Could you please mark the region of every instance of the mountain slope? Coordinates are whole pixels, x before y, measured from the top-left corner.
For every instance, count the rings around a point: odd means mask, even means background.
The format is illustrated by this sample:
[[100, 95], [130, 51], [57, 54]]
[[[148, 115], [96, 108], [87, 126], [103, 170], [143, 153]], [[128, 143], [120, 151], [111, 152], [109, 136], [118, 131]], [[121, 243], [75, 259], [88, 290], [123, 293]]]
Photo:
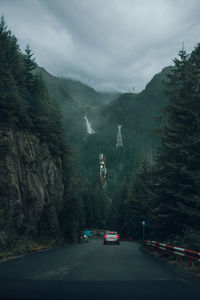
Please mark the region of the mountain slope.
[[[113, 191], [118, 181], [129, 171], [138, 168], [142, 160], [146, 159], [151, 163], [154, 155], [159, 144], [159, 140], [152, 134], [152, 130], [158, 126], [153, 118], [159, 115], [159, 111], [167, 104], [168, 99], [164, 92], [165, 87], [163, 81], [167, 81], [167, 75], [170, 71], [172, 67], [166, 67], [160, 73], [155, 75], [142, 92], [137, 94], [129, 93], [119, 95], [115, 94], [99, 93], [93, 89], [79, 82], [67, 79], [54, 77], [43, 69], [40, 69], [45, 84], [50, 94], [57, 102], [62, 111], [67, 140], [77, 148], [79, 152], [77, 159], [81, 164], [82, 168], [90, 178], [94, 178], [98, 173], [99, 164], [98, 159], [100, 153], [104, 153], [107, 157], [108, 177], [108, 185], [111, 191]], [[123, 148], [116, 149], [117, 129], [118, 124], [122, 125], [122, 130]], [[84, 118], [86, 113], [96, 134], [88, 134], [86, 130], [86, 124]]]
[[86, 114], [90, 116], [94, 116], [94, 121], [96, 118], [96, 112], [101, 105], [112, 101], [117, 98], [119, 94], [115, 93], [109, 93], [97, 92], [92, 88], [80, 82], [69, 79], [56, 77], [47, 72], [44, 68], [38, 67], [37, 70], [41, 75], [47, 89], [51, 97], [51, 98], [55, 99], [58, 105], [62, 112], [63, 118], [63, 122], [67, 139], [67, 141], [76, 147], [80, 151], [85, 140], [88, 135], [86, 128], [86, 123], [84, 117]]
[[92, 107], [101, 105], [107, 103], [112, 102], [120, 94], [116, 92], [97, 92], [91, 87], [79, 81], [74, 80], [62, 77], [58, 77], [54, 76], [47, 72], [44, 68], [38, 67], [37, 71], [40, 72], [43, 79], [51, 95], [59, 101], [63, 101], [64, 96], [65, 100], [72, 101], [82, 106], [88, 106]]
[[[85, 153], [91, 149], [92, 151], [86, 161], [88, 169], [97, 162], [98, 153], [103, 153], [107, 156], [108, 179], [108, 186], [110, 186], [110, 190], [113, 191], [117, 183], [127, 172], [132, 171], [140, 166], [140, 164], [144, 159], [152, 163], [154, 155], [159, 144], [158, 138], [152, 134], [152, 130], [159, 126], [154, 120], [156, 116], [160, 115], [160, 110], [168, 103], [168, 99], [164, 92], [165, 88], [163, 81], [167, 80], [167, 74], [171, 71], [171, 66], [162, 70], [162, 72], [154, 76], [152, 80], [147, 85], [144, 91], [138, 94], [124, 94], [108, 105], [101, 107], [98, 112], [98, 119], [100, 120], [96, 127], [97, 127], [98, 136], [92, 136], [86, 140], [86, 144], [84, 146]], [[121, 129], [122, 133], [123, 147], [116, 149], [116, 143], [118, 130], [117, 127], [118, 124], [122, 125]]]

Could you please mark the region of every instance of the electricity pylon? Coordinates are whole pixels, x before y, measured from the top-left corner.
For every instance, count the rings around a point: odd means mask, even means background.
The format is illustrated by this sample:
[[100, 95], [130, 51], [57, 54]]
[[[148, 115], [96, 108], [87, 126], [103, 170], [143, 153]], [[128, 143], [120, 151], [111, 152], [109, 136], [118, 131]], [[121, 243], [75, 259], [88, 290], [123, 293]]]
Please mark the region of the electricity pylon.
[[118, 133], [117, 137], [116, 148], [121, 147], [123, 147], [122, 137], [121, 133], [121, 129], [122, 125], [117, 125], [118, 129]]

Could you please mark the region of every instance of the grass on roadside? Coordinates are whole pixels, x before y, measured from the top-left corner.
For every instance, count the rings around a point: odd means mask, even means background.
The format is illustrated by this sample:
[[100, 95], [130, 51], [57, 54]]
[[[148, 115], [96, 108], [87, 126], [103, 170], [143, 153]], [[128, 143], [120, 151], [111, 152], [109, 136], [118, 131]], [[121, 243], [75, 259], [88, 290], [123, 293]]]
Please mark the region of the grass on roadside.
[[177, 255], [173, 254], [169, 254], [165, 252], [157, 251], [152, 249], [146, 248], [148, 247], [143, 247], [143, 251], [171, 266], [177, 269], [178, 270], [185, 272], [191, 275], [195, 276], [196, 279], [200, 280], [200, 262], [193, 261], [193, 263], [191, 267], [187, 258], [181, 257], [180, 260], [179, 260]]
[[40, 251], [54, 248], [58, 244], [55, 239], [46, 237], [42, 237], [35, 239], [34, 239], [30, 237], [21, 237], [16, 240], [16, 241], [13, 246], [13, 247], [2, 249], [0, 249], [0, 262], [23, 256], [27, 254]]

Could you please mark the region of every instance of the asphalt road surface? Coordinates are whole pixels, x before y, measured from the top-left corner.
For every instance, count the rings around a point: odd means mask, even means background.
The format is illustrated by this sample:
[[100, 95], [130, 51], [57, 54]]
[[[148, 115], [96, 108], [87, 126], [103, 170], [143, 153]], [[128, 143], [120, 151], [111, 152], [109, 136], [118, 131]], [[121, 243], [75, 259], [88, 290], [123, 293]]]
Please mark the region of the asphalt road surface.
[[200, 299], [200, 295], [197, 289], [193, 289], [190, 283], [180, 278], [171, 270], [140, 251], [140, 247], [137, 243], [125, 241], [121, 242], [120, 245], [103, 245], [103, 240], [93, 240], [88, 243], [73, 245], [68, 245], [62, 248], [52, 250], [33, 254], [25, 257], [6, 262], [0, 264], [0, 299], [7, 299], [88, 299], [113, 299], [117, 300], [132, 299], [159, 299], [194, 300]]

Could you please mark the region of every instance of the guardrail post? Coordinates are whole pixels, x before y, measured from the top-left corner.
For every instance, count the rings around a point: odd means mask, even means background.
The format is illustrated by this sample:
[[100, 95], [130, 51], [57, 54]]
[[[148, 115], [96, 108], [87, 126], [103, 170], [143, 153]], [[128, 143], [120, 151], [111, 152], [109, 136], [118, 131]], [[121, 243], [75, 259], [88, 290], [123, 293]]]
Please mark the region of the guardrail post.
[[192, 267], [193, 265], [193, 263], [192, 259], [189, 259], [189, 266]]
[[191, 267], [193, 267], [194, 261], [196, 261], [200, 262], [200, 252], [194, 251], [190, 249], [186, 249], [178, 247], [173, 246], [168, 244], [163, 243], [154, 241], [150, 241], [146, 240], [145, 239], [144, 244], [151, 249], [155, 249], [160, 252], [164, 251], [165, 252], [168, 254], [169, 253], [172, 255], [176, 254], [176, 258], [178, 262], [181, 262], [182, 258], [181, 257], [188, 259], [189, 265]]

